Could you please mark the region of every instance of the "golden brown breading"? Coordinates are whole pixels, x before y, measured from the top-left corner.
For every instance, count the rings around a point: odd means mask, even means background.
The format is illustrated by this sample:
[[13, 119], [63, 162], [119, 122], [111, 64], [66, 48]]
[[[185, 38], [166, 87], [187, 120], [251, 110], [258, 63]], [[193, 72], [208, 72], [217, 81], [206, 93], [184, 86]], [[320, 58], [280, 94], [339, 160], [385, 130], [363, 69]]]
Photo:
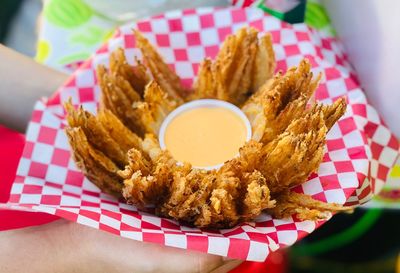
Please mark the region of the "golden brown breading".
[[110, 111], [106, 109], [100, 109], [97, 114], [97, 118], [102, 125], [108, 132], [111, 137], [118, 143], [126, 154], [130, 149], [135, 148], [139, 149], [142, 145], [142, 139], [130, 130]]
[[251, 124], [252, 128], [252, 139], [259, 141], [263, 138], [265, 131], [267, 127], [267, 117], [265, 111], [266, 108], [270, 107], [269, 103], [267, 99], [267, 93], [271, 90], [278, 84], [282, 77], [280, 73], [279, 73], [272, 78], [268, 80], [251, 96], [248, 99], [243, 105], [241, 109], [245, 114], [249, 120]]
[[254, 73], [252, 85], [252, 90], [255, 91], [257, 90], [270, 79], [273, 78], [274, 73], [276, 65], [275, 59], [275, 55], [273, 50], [272, 41], [272, 37], [270, 34], [266, 34], [259, 39], [256, 56], [255, 56], [253, 72]]
[[202, 99], [212, 98], [217, 99], [218, 97], [216, 91], [216, 83], [215, 76], [212, 65], [213, 65], [212, 60], [206, 57], [200, 64], [198, 74], [193, 86], [194, 92], [189, 96], [189, 100]]
[[64, 104], [67, 111], [67, 120], [70, 127], [75, 128], [81, 128], [91, 145], [100, 151], [101, 151], [118, 165], [122, 167], [128, 163], [127, 159], [126, 154], [119, 144], [113, 139], [111, 137], [107, 131], [97, 119], [94, 115], [86, 111], [81, 107], [77, 109], [74, 108], [70, 101]]
[[204, 205], [208, 200], [213, 180], [214, 177], [206, 172], [194, 169], [192, 171], [190, 165], [176, 167], [172, 173], [170, 169], [168, 169], [170, 173], [169, 175], [171, 183], [167, 188], [168, 192], [166, 195], [166, 200], [160, 204], [158, 211], [159, 214], [188, 222], [193, 222], [198, 216], [202, 205]]
[[258, 32], [252, 28], [241, 28], [236, 33], [228, 36], [225, 40], [214, 62], [206, 58], [201, 64], [199, 70], [198, 77], [194, 85], [194, 92], [191, 99], [208, 98], [212, 98], [230, 101], [236, 105], [240, 105], [263, 84], [269, 79], [272, 78], [275, 67], [275, 59], [272, 47], [272, 41], [270, 35], [265, 35], [258, 39], [257, 36]]
[[267, 122], [267, 118], [264, 112], [264, 109], [266, 106], [263, 99], [262, 101], [262, 96], [260, 96], [256, 98], [254, 97], [250, 98], [242, 107], [241, 109], [249, 120], [252, 127], [252, 139], [260, 142], [264, 135], [265, 129], [266, 131]]
[[73, 154], [75, 161], [77, 165], [91, 181], [106, 192], [114, 195], [120, 198], [122, 191], [122, 178], [117, 174], [121, 171], [118, 166], [122, 167], [126, 165], [128, 161], [127, 156], [128, 151], [134, 147], [141, 148], [142, 144], [142, 140], [135, 134], [122, 124], [122, 122], [108, 110], [104, 109], [100, 110], [97, 116], [91, 114], [80, 107], [76, 110], [70, 101], [64, 104], [67, 112], [67, 121], [69, 126], [65, 129]]
[[254, 59], [257, 49], [257, 31], [252, 28], [241, 28], [236, 34], [227, 36], [216, 58], [213, 68], [216, 74], [217, 92], [219, 98], [231, 101], [232, 103], [239, 104], [245, 99], [246, 94], [250, 92], [253, 65]]
[[167, 93], [163, 91], [159, 85], [155, 81], [151, 81], [145, 88], [144, 97], [144, 101], [140, 101], [133, 103], [132, 107], [137, 111], [140, 118], [141, 122], [147, 133], [151, 133], [155, 135], [158, 135], [159, 130], [164, 119], [171, 111], [175, 109], [177, 105], [176, 101], [169, 98]]
[[325, 123], [328, 129], [329, 130], [339, 119], [341, 117], [345, 114], [347, 106], [345, 99], [346, 98], [341, 98], [337, 100], [331, 105], [322, 105], [322, 110], [324, 114]]
[[128, 81], [128, 82], [133, 89], [141, 95], [143, 95], [145, 87], [150, 80], [149, 76], [147, 75], [146, 68], [140, 62], [136, 60], [137, 64], [136, 66], [129, 65], [126, 59], [124, 51], [122, 48], [118, 48], [117, 50], [111, 53], [110, 58], [110, 68], [111, 74], [115, 75], [119, 75]]
[[[117, 77], [114, 75], [109, 74], [103, 66], [99, 66], [97, 70], [99, 82], [101, 90], [100, 103], [100, 109], [108, 109], [117, 117], [133, 132], [141, 136], [145, 133], [145, 129], [140, 120], [140, 115], [132, 106], [133, 103], [140, 100], [140, 96], [131, 88], [129, 83], [121, 77]], [[118, 81], [124, 81], [124, 84], [120, 82]]]
[[[119, 190], [123, 179], [122, 193], [128, 203], [141, 207], [155, 206], [156, 214], [203, 227], [221, 228], [230, 227], [244, 221], [251, 221], [265, 210], [279, 219], [296, 213], [300, 219], [321, 219], [329, 216], [328, 212], [347, 210], [340, 205], [323, 203], [305, 195], [291, 192], [290, 188], [305, 182], [311, 173], [317, 170], [322, 160], [327, 132], [346, 110], [345, 99], [340, 99], [330, 105], [315, 104], [307, 105], [318, 84], [321, 75], [313, 78], [309, 61], [304, 60], [296, 67], [291, 68], [284, 74], [279, 73], [272, 77], [276, 65], [270, 34], [257, 39], [257, 30], [244, 28], [227, 37], [215, 61], [205, 59], [201, 64], [193, 95], [187, 96], [180, 84], [180, 79], [168, 66], [150, 44], [139, 32], [135, 32], [138, 46], [142, 51], [145, 64], [152, 73], [154, 80], [150, 82], [146, 76], [146, 68], [140, 64], [134, 68], [126, 62], [123, 50], [119, 50], [111, 56], [110, 71], [101, 66], [97, 69], [101, 91], [100, 111], [96, 117], [81, 109], [75, 110], [71, 104], [66, 104], [68, 124], [67, 133], [77, 164], [89, 179], [108, 192]], [[228, 161], [218, 170], [203, 170], [194, 168], [188, 163], [178, 164], [168, 151], [161, 149], [156, 137], [163, 119], [184, 100], [215, 98], [230, 101], [240, 106], [252, 124], [253, 138], [240, 149], [238, 156]]]
[[[136, 170], [132, 168], [136, 163], [132, 161], [130, 167], [133, 170], [135, 170], [132, 175], [124, 180], [124, 184], [123, 195], [127, 200], [129, 202], [139, 207], [143, 207], [150, 204], [155, 205], [159, 203], [159, 199], [165, 198], [166, 190], [166, 186], [168, 186], [163, 184], [169, 180], [157, 180], [157, 176], [153, 175], [150, 175], [150, 169], [148, 170], [145, 168], [149, 167], [150, 168], [153, 166], [137, 166], [141, 169], [145, 169], [143, 172], [140, 170]], [[138, 159], [138, 162], [143, 162], [139, 151], [135, 151], [133, 159]]]
[[242, 216], [243, 220], [251, 220], [260, 215], [263, 210], [270, 208], [274, 208], [276, 204], [276, 201], [271, 199], [273, 198], [270, 195], [270, 190], [268, 186], [265, 178], [260, 171], [256, 170], [251, 173], [245, 173], [241, 181], [243, 184], [247, 185], [246, 192], [243, 203]]
[[66, 133], [68, 137], [69, 143], [72, 149], [72, 153], [74, 160], [79, 168], [81, 169], [86, 177], [102, 190], [117, 197], [121, 197], [122, 185], [122, 179], [117, 174], [119, 168], [106, 156], [100, 151], [90, 145], [82, 129], [78, 127], [79, 128], [66, 128]]
[[170, 97], [174, 99], [179, 103], [183, 103], [183, 98], [188, 95], [187, 91], [186, 91], [181, 84], [180, 79], [172, 69], [165, 63], [163, 59], [158, 53], [155, 49], [145, 37], [138, 31], [134, 30], [134, 34], [136, 39], [136, 43], [137, 47], [141, 50], [145, 64], [151, 72], [153, 77], [165, 92], [167, 92]]
[[244, 146], [239, 149], [239, 156], [236, 157], [226, 162], [217, 172], [221, 174], [223, 173], [227, 173], [231, 172], [240, 177], [245, 173], [243, 172], [250, 173], [254, 171], [254, 170], [258, 168], [258, 165], [262, 157], [262, 153], [261, 153], [263, 145], [259, 142], [252, 140], [247, 142]]
[[344, 207], [340, 205], [333, 203], [327, 203], [319, 201], [314, 199], [308, 195], [286, 190], [278, 195], [276, 199], [276, 206], [267, 210], [268, 213], [277, 218], [283, 218], [288, 217], [294, 214], [297, 214], [297, 217], [301, 220], [318, 220], [325, 219], [330, 216], [330, 213], [334, 211], [350, 211], [354, 209], [351, 207]]
[[309, 114], [305, 117], [293, 120], [286, 130], [275, 139], [264, 146], [262, 150], [263, 156], [261, 163], [260, 169], [267, 180], [272, 192], [277, 192], [305, 182], [311, 173], [317, 170], [323, 156], [323, 151], [327, 129], [325, 125], [322, 111]]
[[146, 135], [144, 142], [143, 149], [152, 160], [148, 161], [143, 154], [137, 150], [133, 149], [129, 152], [129, 164], [126, 166], [124, 171], [119, 172], [119, 175], [124, 178], [124, 187], [123, 194], [127, 201], [140, 207], [150, 204], [157, 205], [169, 195], [167, 191], [171, 185], [173, 175], [181, 172], [183, 168], [176, 165], [177, 162], [172, 158], [168, 151], [162, 151], [154, 141], [154, 137], [151, 135]]
[[314, 92], [320, 79], [320, 75], [314, 80], [310, 63], [306, 60], [301, 61], [298, 67], [294, 67], [289, 69], [284, 76], [275, 78], [276, 82], [270, 85], [263, 85], [266, 89], [262, 99], [266, 105], [264, 113], [266, 117], [266, 128], [262, 139], [263, 143], [267, 143], [283, 132], [294, 118], [302, 115], [306, 107], [308, 101]]
[[[151, 134], [146, 134], [144, 139], [142, 143], [142, 148], [144, 152], [148, 154], [149, 158], [153, 161], [157, 160], [162, 154], [163, 156], [163, 152], [160, 147], [159, 144], [158, 140], [155, 135]], [[172, 164], [175, 164], [176, 162], [174, 159]]]
[[[290, 122], [296, 117], [302, 116], [306, 109], [307, 103], [314, 92], [320, 78], [320, 74], [315, 80], [311, 71], [311, 66], [307, 60], [302, 60], [298, 67], [291, 67], [284, 76], [279, 74], [261, 86], [257, 92], [243, 105], [242, 109], [248, 117], [252, 123], [253, 131], [254, 134], [253, 139], [260, 140], [266, 144], [275, 138], [286, 129]], [[258, 109], [263, 109], [262, 113]]]
[[[130, 165], [119, 174], [124, 176], [124, 196], [129, 202], [141, 207], [147, 204], [156, 205], [158, 214], [187, 222], [194, 223], [198, 226], [209, 227], [216, 227], [233, 226], [239, 221], [252, 219], [264, 209], [274, 207], [274, 201], [270, 199], [269, 191], [266, 180], [259, 171], [254, 170], [257, 159], [256, 150], [262, 144], [255, 142], [250, 142], [241, 149], [239, 157], [231, 160], [226, 166], [218, 171], [209, 171], [193, 169], [187, 164], [180, 167], [167, 151], [162, 151], [157, 154], [157, 158], [152, 157], [153, 166], [151, 171], [143, 162], [143, 158], [138, 151], [132, 151], [136, 156], [130, 158]], [[157, 149], [156, 146], [150, 149]]]
[[[231, 65], [225, 70], [226, 74], [222, 76], [222, 80], [227, 87], [228, 97], [231, 101], [237, 105], [239, 105], [244, 102], [251, 90], [252, 78], [253, 74], [252, 72], [254, 59], [257, 49], [257, 31], [253, 28], [241, 28], [234, 37], [236, 37], [236, 40], [234, 44], [237, 48], [228, 53], [228, 59], [230, 52], [232, 55]], [[218, 54], [216, 61], [217, 66], [223, 67], [223, 63], [218, 63], [220, 59]], [[226, 58], [221, 58], [222, 62], [228, 61]]]

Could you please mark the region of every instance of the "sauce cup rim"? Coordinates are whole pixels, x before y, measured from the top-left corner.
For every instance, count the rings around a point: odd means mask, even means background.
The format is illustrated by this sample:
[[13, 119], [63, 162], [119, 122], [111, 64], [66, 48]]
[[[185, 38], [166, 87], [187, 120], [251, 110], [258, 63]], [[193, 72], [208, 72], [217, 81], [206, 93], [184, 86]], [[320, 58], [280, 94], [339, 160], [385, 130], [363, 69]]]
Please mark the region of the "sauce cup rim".
[[[249, 120], [242, 110], [233, 104], [225, 101], [214, 99], [199, 99], [192, 101], [188, 102], [178, 107], [169, 113], [162, 123], [159, 131], [158, 138], [160, 146], [163, 150], [167, 149], [165, 142], [165, 136], [166, 130], [171, 121], [176, 117], [182, 113], [186, 111], [198, 108], [207, 107], [216, 107], [223, 108], [229, 110], [241, 118], [245, 125], [247, 133], [246, 134], [246, 142], [250, 141], [252, 136], [252, 128]], [[223, 166], [224, 162], [219, 164], [210, 166], [193, 166], [193, 168], [200, 169], [209, 170], [213, 170], [218, 169]], [[182, 162], [178, 162], [178, 165], [182, 165]], [[238, 153], [236, 156], [240, 154]]]

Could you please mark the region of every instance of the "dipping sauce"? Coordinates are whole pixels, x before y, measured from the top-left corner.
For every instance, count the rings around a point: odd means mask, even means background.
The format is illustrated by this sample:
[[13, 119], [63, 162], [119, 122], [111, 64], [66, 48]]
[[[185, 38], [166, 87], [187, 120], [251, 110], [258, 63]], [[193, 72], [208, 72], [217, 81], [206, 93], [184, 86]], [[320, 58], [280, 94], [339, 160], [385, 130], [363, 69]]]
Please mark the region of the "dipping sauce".
[[[233, 158], [238, 155], [240, 149], [251, 136], [251, 130], [249, 136], [248, 126], [243, 117], [230, 109], [220, 106], [209, 106], [205, 105], [187, 109], [174, 116], [168, 123], [163, 134], [165, 147], [177, 161], [190, 163], [195, 167], [205, 168], [215, 166]], [[218, 104], [225, 104], [231, 107], [236, 107], [226, 102], [222, 102]], [[214, 101], [212, 100], [198, 100], [201, 101]]]

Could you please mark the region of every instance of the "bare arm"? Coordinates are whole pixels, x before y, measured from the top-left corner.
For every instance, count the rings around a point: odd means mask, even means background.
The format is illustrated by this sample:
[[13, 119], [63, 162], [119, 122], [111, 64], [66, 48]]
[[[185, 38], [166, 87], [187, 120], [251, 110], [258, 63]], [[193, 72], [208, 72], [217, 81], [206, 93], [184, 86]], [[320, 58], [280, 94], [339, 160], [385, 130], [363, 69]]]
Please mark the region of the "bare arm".
[[0, 232], [0, 272], [83, 272], [167, 272], [189, 272], [201, 272], [222, 273], [227, 272], [240, 264], [237, 260], [224, 261], [222, 257], [180, 249], [162, 246], [157, 244], [144, 243], [123, 238], [74, 223], [60, 220], [49, 224], [41, 226], [3, 232]]
[[51, 95], [66, 79], [67, 75], [39, 64], [33, 60], [5, 47], [0, 44], [0, 123], [8, 127], [24, 132], [31, 115], [35, 102], [42, 97]]

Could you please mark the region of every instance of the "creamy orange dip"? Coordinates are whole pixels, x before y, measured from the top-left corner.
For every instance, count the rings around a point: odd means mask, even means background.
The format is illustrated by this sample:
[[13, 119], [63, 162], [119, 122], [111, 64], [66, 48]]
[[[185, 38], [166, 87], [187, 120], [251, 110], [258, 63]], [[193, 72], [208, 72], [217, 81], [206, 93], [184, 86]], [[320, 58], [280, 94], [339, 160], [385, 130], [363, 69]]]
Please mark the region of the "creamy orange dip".
[[240, 147], [244, 145], [246, 141], [247, 129], [243, 119], [231, 110], [220, 107], [201, 107], [184, 111], [171, 120], [166, 129], [164, 139], [166, 147], [175, 159], [181, 162], [188, 162], [197, 167], [204, 167], [217, 165], [233, 158], [238, 154]]

